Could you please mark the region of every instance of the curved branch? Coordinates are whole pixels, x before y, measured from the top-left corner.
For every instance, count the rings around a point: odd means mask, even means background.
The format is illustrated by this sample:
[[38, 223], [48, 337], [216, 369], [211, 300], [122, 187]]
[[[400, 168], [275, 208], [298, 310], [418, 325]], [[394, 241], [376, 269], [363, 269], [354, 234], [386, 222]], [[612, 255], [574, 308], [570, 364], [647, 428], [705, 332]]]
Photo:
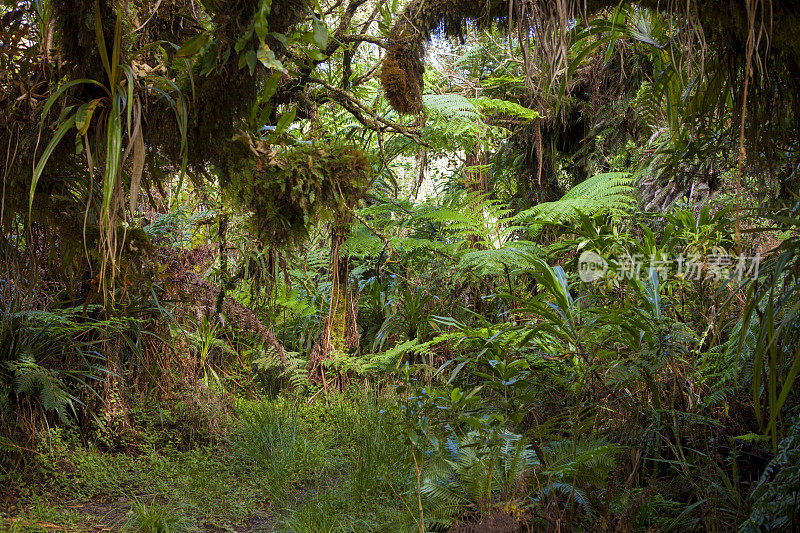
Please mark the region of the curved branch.
[[362, 103], [357, 98], [347, 91], [333, 86], [327, 82], [321, 79], [309, 77], [308, 81], [321, 85], [327, 92], [328, 98], [340, 104], [366, 128], [376, 131], [395, 133], [402, 134], [417, 143], [424, 146], [428, 147], [430, 146], [421, 139], [421, 132], [415, 128], [411, 128], [395, 122], [388, 121]]

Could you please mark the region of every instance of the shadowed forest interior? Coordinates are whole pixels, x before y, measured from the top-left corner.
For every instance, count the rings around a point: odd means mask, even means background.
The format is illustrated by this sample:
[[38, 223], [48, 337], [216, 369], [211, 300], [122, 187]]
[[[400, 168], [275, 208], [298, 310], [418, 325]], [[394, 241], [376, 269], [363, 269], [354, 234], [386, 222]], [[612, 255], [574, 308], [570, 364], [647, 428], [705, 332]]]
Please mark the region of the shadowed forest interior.
[[800, 531], [800, 90], [800, 0], [761, 0], [2, 0], [0, 9], [0, 529], [9, 531], [256, 532], [747, 532]]

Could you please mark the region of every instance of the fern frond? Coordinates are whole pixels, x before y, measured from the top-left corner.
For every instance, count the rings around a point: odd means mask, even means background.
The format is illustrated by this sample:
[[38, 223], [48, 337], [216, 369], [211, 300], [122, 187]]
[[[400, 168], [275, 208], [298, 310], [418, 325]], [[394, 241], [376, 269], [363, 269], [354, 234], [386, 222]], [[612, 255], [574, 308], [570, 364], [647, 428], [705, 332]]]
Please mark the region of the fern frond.
[[538, 256], [542, 255], [542, 248], [533, 242], [525, 241], [516, 241], [500, 248], [494, 248], [479, 250], [470, 249], [462, 254], [457, 266], [460, 271], [474, 270], [481, 275], [500, 275], [506, 272], [512, 273], [527, 266], [526, 258], [531, 255]]
[[576, 441], [568, 440], [550, 442], [546, 448], [546, 454], [549, 458], [546, 472], [554, 479], [565, 481], [575, 480], [578, 484], [591, 483], [602, 486], [608, 474], [616, 467], [616, 456], [620, 450], [618, 445], [605, 443], [602, 439], [598, 440], [581, 439]]
[[474, 100], [475, 105], [483, 114], [490, 114], [494, 113], [527, 120], [534, 120], [540, 117], [539, 113], [532, 109], [524, 107], [514, 102], [505, 100], [486, 97], [481, 97]]
[[579, 219], [579, 212], [587, 214], [595, 214], [603, 212], [609, 212], [613, 214], [621, 214], [631, 209], [634, 205], [634, 178], [630, 172], [613, 172], [596, 175], [570, 189], [562, 198], [556, 201], [539, 204], [512, 217], [514, 222], [526, 222], [530, 224], [560, 224]]
[[469, 99], [463, 96], [456, 94], [428, 94], [423, 96], [423, 102], [429, 113], [438, 114], [448, 117], [468, 121], [476, 121], [480, 119], [481, 115], [479, 108]]
[[800, 516], [800, 415], [796, 415], [786, 437], [780, 443], [777, 453], [767, 466], [750, 496], [752, 506], [750, 516], [740, 527], [739, 532], [778, 531], [796, 530]]
[[426, 463], [424, 481], [421, 491], [426, 509], [426, 517], [445, 527], [451, 526], [457, 517], [464, 514], [468, 509], [480, 507], [487, 504], [495, 505], [510, 497], [514, 486], [522, 473], [534, 464], [535, 456], [526, 440], [519, 435], [506, 432], [499, 434], [500, 441], [490, 446], [486, 444], [485, 436], [474, 431], [459, 439], [454, 434], [448, 438], [440, 455], [434, 457]]

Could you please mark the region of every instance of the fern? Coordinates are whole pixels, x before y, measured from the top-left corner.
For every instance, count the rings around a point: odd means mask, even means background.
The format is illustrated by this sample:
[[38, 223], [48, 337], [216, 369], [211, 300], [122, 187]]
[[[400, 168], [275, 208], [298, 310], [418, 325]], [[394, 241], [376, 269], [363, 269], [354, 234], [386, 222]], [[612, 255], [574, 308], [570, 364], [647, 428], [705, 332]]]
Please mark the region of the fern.
[[420, 491], [426, 510], [426, 520], [432, 525], [448, 527], [465, 511], [482, 512], [501, 507], [504, 501], [512, 499], [518, 483], [526, 470], [535, 464], [535, 456], [526, 440], [519, 435], [507, 432], [500, 434], [499, 441], [490, 446], [479, 432], [470, 432], [461, 440], [452, 434], [447, 440], [441, 453], [430, 460], [426, 466]]
[[483, 97], [472, 99], [456, 94], [429, 94], [423, 96], [423, 102], [430, 113], [438, 114], [464, 121], [477, 121], [487, 114], [494, 113], [530, 120], [540, 118], [539, 114], [534, 110], [522, 106], [514, 102], [495, 98]]
[[486, 144], [504, 134], [504, 130], [484, 120], [485, 116], [483, 110], [497, 111], [502, 108], [511, 114], [524, 112], [520, 105], [518, 109], [509, 103], [501, 104], [501, 100], [486, 99], [482, 101], [470, 99], [457, 94], [429, 94], [423, 96], [423, 101], [428, 112], [428, 119], [423, 134], [427, 143], [436, 149], [448, 151], [457, 150], [474, 150], [478, 143]]
[[434, 150], [451, 151], [455, 150], [472, 151], [479, 145], [487, 150], [496, 140], [508, 135], [508, 130], [499, 125], [503, 124], [509, 129], [509, 123], [530, 121], [539, 118], [538, 112], [510, 101], [486, 97], [472, 99], [456, 94], [429, 94], [423, 96], [423, 102], [429, 115], [423, 133], [424, 139]]
[[301, 357], [298, 352], [293, 352], [285, 351], [284, 354], [287, 362], [286, 366], [273, 348], [259, 350], [259, 356], [251, 361], [258, 371], [265, 374], [273, 373], [289, 387], [294, 390], [303, 390], [308, 384], [307, 360]]
[[744, 533], [764, 531], [795, 531], [800, 525], [800, 415], [796, 415], [787, 436], [781, 442], [776, 455], [770, 462], [750, 495], [752, 506], [750, 515], [738, 530]]
[[[378, 256], [386, 247], [386, 242], [367, 230], [360, 228], [343, 243], [340, 253], [345, 254], [353, 258], [361, 259]], [[424, 250], [444, 251], [446, 244], [432, 239], [413, 237], [392, 237], [388, 239], [393, 253], [410, 254]]]
[[505, 273], [513, 273], [526, 266], [526, 258], [532, 255], [537, 256], [542, 255], [542, 248], [534, 243], [527, 241], [516, 241], [504, 247], [479, 250], [469, 250], [463, 253], [457, 265], [460, 271], [472, 270], [481, 275], [501, 275]]
[[505, 100], [486, 97], [481, 97], [474, 100], [475, 105], [485, 114], [493, 113], [505, 115], [516, 118], [523, 119], [527, 121], [534, 120], [540, 117], [539, 113], [534, 110], [522, 106], [514, 102]]
[[[734, 393], [738, 386], [738, 380], [742, 374], [748, 375], [752, 370], [752, 354], [755, 346], [760, 323], [754, 321], [748, 324], [748, 330], [742, 334], [743, 321], [739, 320], [733, 328], [729, 339], [724, 343], [713, 347], [707, 352], [702, 354], [698, 361], [698, 375], [708, 393], [703, 402], [707, 405], [725, 405], [728, 396]], [[744, 338], [743, 347], [747, 357], [739, 353], [739, 342], [742, 335]]]
[[[540, 249], [527, 241], [515, 241], [509, 246], [505, 246], [520, 228], [511, 224], [510, 211], [489, 198], [479, 194], [470, 194], [461, 201], [443, 206], [424, 203], [402, 219], [391, 220], [381, 231], [409, 232], [406, 228], [417, 226], [420, 230], [411, 235], [386, 237], [392, 253], [411, 254], [428, 250], [452, 259], [459, 271], [474, 270], [487, 274], [503, 274], [508, 266], [513, 270], [522, 264], [519, 254], [524, 252], [538, 254]], [[387, 243], [373, 232], [361, 226], [344, 242], [343, 249], [349, 256], [361, 258], [378, 255], [387, 248]], [[379, 209], [362, 210], [362, 214], [378, 215]]]
[[469, 99], [463, 96], [456, 94], [428, 94], [423, 96], [423, 102], [429, 113], [437, 114], [461, 120], [470, 121], [475, 121], [480, 119], [481, 113], [478, 107]]
[[512, 219], [516, 222], [527, 222], [531, 224], [560, 224], [579, 219], [579, 213], [594, 214], [605, 212], [609, 212], [616, 215], [622, 214], [634, 207], [634, 177], [628, 172], [614, 172], [596, 175], [570, 189], [562, 198], [556, 201], [539, 204], [518, 214]]
[[608, 443], [603, 440], [580, 439], [576, 441], [570, 440], [554, 441], [543, 447], [546, 463], [540, 480], [547, 480], [539, 491], [539, 497], [543, 500], [555, 493], [572, 499], [582, 507], [588, 517], [595, 513], [586, 491], [587, 485], [604, 486], [609, 474], [616, 466], [616, 456], [621, 448], [617, 445]]
[[15, 394], [20, 395], [25, 395], [33, 397], [38, 397], [45, 412], [55, 411], [64, 424], [68, 421], [67, 407], [76, 415], [72, 396], [65, 391], [65, 385], [63, 381], [54, 371], [44, 368], [36, 363], [31, 355], [22, 355], [19, 360], [7, 363], [8, 369], [14, 373]]
[[582, 439], [575, 441], [570, 440], [562, 441], [554, 441], [548, 444], [545, 449], [545, 455], [549, 457], [546, 472], [553, 480], [582, 484], [591, 483], [597, 485], [603, 485], [608, 475], [616, 466], [616, 456], [620, 450], [618, 445], [607, 443], [601, 439], [595, 440]]
[[70, 392], [71, 385], [77, 383], [94, 392], [87, 382], [92, 379], [102, 381], [107, 373], [91, 363], [89, 359], [104, 359], [93, 348], [90, 343], [77, 340], [89, 332], [118, 330], [137, 320], [78, 321], [82, 308], [69, 308], [51, 312], [30, 309], [27, 302], [12, 296], [0, 309], [0, 415], [7, 416], [23, 396], [37, 400], [44, 413], [55, 412], [61, 421], [67, 423], [70, 414], [76, 414], [76, 406], [83, 405], [79, 398]]
[[507, 241], [515, 228], [509, 226], [508, 222], [511, 211], [483, 195], [479, 194], [469, 194], [461, 201], [452, 205], [442, 206], [423, 205], [418, 208], [418, 216], [430, 222], [436, 227], [440, 227], [447, 230], [447, 234], [456, 240], [477, 242], [483, 245], [498, 246]]
[[650, 128], [655, 128], [664, 123], [665, 119], [662, 102], [663, 102], [663, 94], [658, 92], [649, 81], [643, 82], [632, 103], [643, 124]]
[[540, 491], [540, 495], [544, 498], [549, 496], [554, 493], [559, 494], [565, 497], [574, 499], [583, 509], [588, 516], [593, 515], [594, 509], [585, 491], [571, 484], [560, 482], [554, 482], [547, 485]]
[[403, 356], [407, 354], [414, 354], [427, 357], [436, 355], [432, 348], [441, 343], [450, 340], [456, 340], [463, 337], [463, 333], [459, 331], [439, 335], [427, 342], [422, 342], [417, 338], [408, 340], [395, 346], [388, 350], [368, 356], [368, 362], [365, 368], [368, 370], [372, 369], [377, 370], [384, 370], [392, 366], [398, 366], [402, 360]]

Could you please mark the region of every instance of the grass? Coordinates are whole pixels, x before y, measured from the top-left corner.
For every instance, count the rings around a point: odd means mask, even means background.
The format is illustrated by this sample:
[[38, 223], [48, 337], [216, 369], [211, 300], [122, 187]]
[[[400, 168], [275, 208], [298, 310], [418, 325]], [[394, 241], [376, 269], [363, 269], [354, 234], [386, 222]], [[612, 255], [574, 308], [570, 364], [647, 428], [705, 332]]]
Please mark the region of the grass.
[[144, 533], [175, 533], [185, 531], [187, 528], [184, 517], [177, 513], [168, 505], [155, 501], [149, 505], [143, 502], [135, 502], [131, 510], [132, 514], [123, 526], [122, 530], [127, 532]]
[[246, 471], [254, 473], [274, 501], [283, 502], [293, 486], [312, 476], [317, 472], [324, 470], [328, 455], [327, 439], [311, 432], [306, 423], [299, 415], [297, 410], [282, 397], [275, 401], [266, 401], [242, 404], [239, 409], [239, 420], [232, 439], [233, 454], [238, 465]]
[[168, 433], [180, 431], [179, 425], [149, 429], [137, 439], [141, 446], [124, 452], [103, 450], [102, 446], [83, 443], [68, 431], [53, 430], [43, 444], [38, 479], [18, 486], [20, 497], [15, 508], [6, 507], [2, 516], [9, 525], [13, 519], [17, 531], [46, 531], [51, 525], [79, 531], [100, 525], [115, 530], [156, 532], [220, 530], [235, 531], [395, 531], [407, 512], [395, 493], [406, 493], [409, 479], [402, 467], [404, 452], [389, 410], [373, 398], [363, 393], [329, 395], [327, 407], [322, 399], [308, 405], [306, 398], [237, 401], [236, 414], [226, 437], [210, 441], [188, 442]]

